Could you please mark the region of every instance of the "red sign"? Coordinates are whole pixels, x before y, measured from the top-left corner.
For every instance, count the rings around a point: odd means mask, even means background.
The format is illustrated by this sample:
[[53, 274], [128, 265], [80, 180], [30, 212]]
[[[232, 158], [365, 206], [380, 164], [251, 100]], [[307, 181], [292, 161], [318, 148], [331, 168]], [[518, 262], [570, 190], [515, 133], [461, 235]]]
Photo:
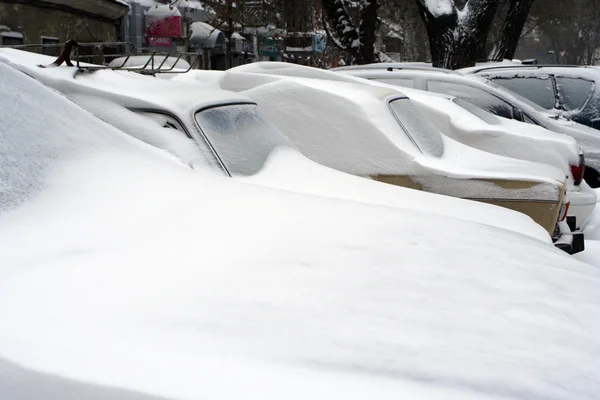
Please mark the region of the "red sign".
[[171, 37], [149, 37], [148, 40], [150, 46], [165, 47], [172, 47], [173, 41]]
[[178, 15], [174, 15], [164, 18], [159, 18], [152, 16], [148, 16], [147, 36], [152, 37], [182, 37], [182, 17]]

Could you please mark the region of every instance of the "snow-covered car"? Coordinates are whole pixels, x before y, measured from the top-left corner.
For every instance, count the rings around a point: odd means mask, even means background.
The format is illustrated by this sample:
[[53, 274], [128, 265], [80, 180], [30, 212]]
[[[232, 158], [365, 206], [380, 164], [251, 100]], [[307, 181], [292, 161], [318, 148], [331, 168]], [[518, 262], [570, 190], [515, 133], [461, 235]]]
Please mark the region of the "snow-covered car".
[[600, 70], [594, 67], [585, 66], [527, 65], [515, 65], [511, 66], [496, 66], [474, 67], [462, 70], [462, 72], [484, 77], [532, 101], [547, 110], [593, 128], [600, 129]]
[[436, 125], [444, 134], [462, 143], [491, 153], [554, 166], [562, 170], [567, 178], [567, 192], [570, 203], [568, 210], [568, 221], [574, 230], [582, 228], [589, 219], [596, 205], [596, 194], [583, 179], [584, 168], [583, 155], [575, 140], [569, 136], [552, 132], [537, 126], [496, 116], [474, 105], [466, 100], [457, 97], [404, 88], [401, 90], [414, 101], [418, 102]]
[[[425, 107], [433, 116], [439, 130], [448, 136], [466, 145], [499, 155], [551, 165], [561, 169], [567, 178], [567, 191], [570, 202], [568, 222], [572, 230], [580, 229], [589, 218], [596, 204], [596, 194], [589, 186], [582, 182], [585, 166], [584, 159], [574, 139], [568, 136], [552, 132], [537, 126], [495, 116], [457, 97], [404, 88], [402, 92]], [[355, 77], [344, 77], [296, 65], [271, 63], [262, 63], [241, 67], [246, 72], [273, 73], [284, 76], [310, 77], [322, 79], [339, 80], [347, 82], [361, 81], [381, 86], [389, 85], [397, 87], [398, 82], [385, 83], [385, 80], [366, 80]], [[413, 64], [393, 63], [387, 68], [404, 68], [421, 70], [425, 72], [435, 71], [459, 75], [459, 73]], [[389, 64], [373, 64], [364, 67], [370, 70], [381, 69]], [[359, 70], [364, 66], [352, 66], [339, 69], [345, 71]], [[413, 82], [408, 80], [405, 84]]]
[[100, 118], [132, 136], [156, 147], [169, 151], [187, 164], [202, 172], [210, 171], [222, 176], [231, 176], [249, 183], [316, 195], [401, 208], [464, 219], [515, 231], [550, 244], [550, 237], [545, 230], [523, 214], [489, 205], [386, 185], [339, 172], [315, 163], [301, 155], [283, 134], [258, 113], [255, 101], [246, 96], [214, 87], [206, 87], [119, 71], [103, 70], [90, 73], [77, 73], [73, 67], [39, 68], [37, 64], [47, 64], [51, 58], [31, 53], [13, 50], [2, 54], [11, 54], [12, 65], [62, 93]]
[[[517, 210], [530, 216], [551, 233], [555, 231], [564, 189], [565, 175], [559, 170], [550, 166], [497, 156], [464, 145], [442, 135], [437, 128], [431, 125], [418, 110], [418, 106], [397, 90], [372, 86], [359, 83], [295, 77], [292, 70], [282, 67], [286, 71], [282, 75], [247, 72], [261, 66], [246, 65], [229, 70], [222, 75], [219, 84], [222, 88], [242, 92], [258, 102], [259, 108], [292, 142], [306, 156], [319, 163], [344, 172], [396, 185], [453, 196], [477, 200]], [[192, 71], [174, 78], [179, 81], [203, 82], [203, 71]], [[336, 73], [307, 68], [307, 73], [324, 74], [338, 78]], [[277, 67], [274, 63], [261, 63], [272, 73]]]
[[481, 108], [501, 117], [512, 119], [540, 126], [550, 131], [568, 135], [574, 138], [584, 151], [586, 166], [584, 173], [584, 178], [589, 185], [594, 188], [600, 187], [600, 137], [595, 130], [588, 127], [549, 113], [537, 104], [484, 78], [471, 75], [465, 76], [457, 72], [420, 66], [416, 68], [410, 65], [404, 65], [401, 69], [390, 66], [390, 70], [378, 68], [364, 69], [370, 66], [365, 66], [361, 69], [338, 70], [340, 74], [353, 76], [389, 84], [444, 94], [466, 99]]
[[[0, 170], [2, 175], [0, 229], [0, 398], [27, 400], [52, 399], [144, 400], [169, 399], [395, 399], [399, 398], [513, 400], [537, 398], [593, 399], [600, 384], [597, 362], [600, 351], [600, 272], [543, 243], [509, 231], [437, 215], [275, 190], [193, 171], [169, 155], [111, 127], [33, 79], [0, 63]], [[468, 213], [470, 202], [456, 200], [465, 206], [457, 211]]]

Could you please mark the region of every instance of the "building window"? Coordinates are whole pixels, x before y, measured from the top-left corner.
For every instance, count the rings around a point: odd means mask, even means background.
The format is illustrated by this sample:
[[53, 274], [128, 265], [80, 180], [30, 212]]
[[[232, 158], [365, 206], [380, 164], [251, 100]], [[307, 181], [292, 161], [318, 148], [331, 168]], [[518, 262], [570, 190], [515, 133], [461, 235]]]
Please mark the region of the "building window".
[[[44, 47], [46, 46], [42, 47], [42, 54], [58, 57], [60, 54], [60, 46], [56, 46]], [[55, 37], [53, 37], [41, 36], [41, 44], [44, 45], [58, 45], [59, 43], [59, 39]]]
[[21, 45], [23, 44], [23, 34], [16, 32], [8, 31], [6, 32], [1, 32], [0, 35], [0, 45], [8, 46]]

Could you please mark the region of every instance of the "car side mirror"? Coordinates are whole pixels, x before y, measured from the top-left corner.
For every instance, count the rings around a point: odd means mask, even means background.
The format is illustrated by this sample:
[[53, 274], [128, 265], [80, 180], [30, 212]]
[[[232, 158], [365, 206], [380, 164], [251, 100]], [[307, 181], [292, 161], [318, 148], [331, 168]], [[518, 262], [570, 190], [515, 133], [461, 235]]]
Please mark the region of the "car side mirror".
[[513, 111], [513, 119], [523, 122], [525, 121], [525, 119], [524, 114], [522, 110], [518, 108], [514, 108]]

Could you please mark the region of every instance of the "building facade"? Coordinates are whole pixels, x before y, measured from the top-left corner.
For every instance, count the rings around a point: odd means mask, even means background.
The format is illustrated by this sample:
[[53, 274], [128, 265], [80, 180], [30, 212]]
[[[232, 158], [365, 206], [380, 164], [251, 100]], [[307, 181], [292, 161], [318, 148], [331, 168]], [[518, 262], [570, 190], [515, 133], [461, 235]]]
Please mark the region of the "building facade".
[[[35, 45], [39, 44], [54, 45], [64, 42], [69, 39], [74, 39], [80, 42], [95, 42], [120, 41], [120, 36], [122, 19], [129, 12], [129, 7], [126, 2], [119, 0], [89, 0], [85, 1], [73, 0], [43, 0], [33, 1], [3, 0], [0, 4], [0, 45]], [[58, 55], [61, 50], [57, 47], [32, 47], [27, 50], [52, 55]]]

